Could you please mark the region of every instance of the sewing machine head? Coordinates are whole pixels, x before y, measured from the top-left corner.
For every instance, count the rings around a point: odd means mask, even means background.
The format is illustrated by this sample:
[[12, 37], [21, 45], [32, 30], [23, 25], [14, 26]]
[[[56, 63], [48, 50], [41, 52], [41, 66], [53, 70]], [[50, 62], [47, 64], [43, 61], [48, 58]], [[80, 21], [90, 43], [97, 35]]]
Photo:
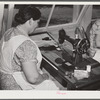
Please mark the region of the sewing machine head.
[[[80, 32], [80, 29], [79, 28], [75, 28], [79, 30], [80, 33], [81, 32], [84, 34], [85, 34], [85, 38], [81, 39], [77, 38], [75, 39], [71, 38], [67, 35], [66, 34], [65, 30], [63, 29], [59, 30], [59, 36], [58, 40], [60, 44], [63, 44], [65, 40], [66, 40], [71, 43], [73, 47], [73, 51], [74, 55], [73, 57], [74, 57], [75, 64], [79, 62], [80, 62], [80, 61], [82, 58], [82, 54], [88, 53], [87, 52], [87, 51], [90, 47], [90, 43], [88, 39], [84, 30], [84, 29], [83, 27], [81, 31]], [[75, 32], [77, 32], [76, 29]], [[79, 34], [79, 33], [78, 32], [78, 34]]]
[[[62, 30], [59, 30], [59, 36], [58, 40], [60, 44], [63, 44], [65, 40], [66, 40], [72, 44], [73, 48], [73, 49], [77, 49], [77, 51], [80, 55], [82, 52], [82, 54], [86, 53], [90, 46], [89, 39], [88, 41], [87, 37], [83, 39], [78, 39], [80, 38], [75, 39], [71, 38], [67, 35], [66, 34], [65, 30], [64, 29], [60, 29]], [[78, 29], [78, 28], [77, 27], [77, 29]]]

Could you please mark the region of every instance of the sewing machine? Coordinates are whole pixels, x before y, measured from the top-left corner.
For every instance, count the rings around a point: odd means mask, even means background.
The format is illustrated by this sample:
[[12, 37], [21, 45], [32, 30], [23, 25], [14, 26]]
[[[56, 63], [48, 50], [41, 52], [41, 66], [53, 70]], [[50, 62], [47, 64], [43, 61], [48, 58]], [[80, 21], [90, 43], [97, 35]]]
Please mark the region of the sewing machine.
[[[73, 46], [73, 50], [71, 51], [68, 49], [61, 48], [58, 46], [58, 47], [52, 46], [54, 45], [47, 47], [40, 47], [41, 52], [43, 56], [42, 67], [50, 73], [50, 75], [54, 77], [63, 87], [67, 87], [68, 90], [96, 90], [100, 88], [100, 63], [99, 63], [93, 59], [89, 57], [85, 58], [84, 59], [82, 55], [86, 53], [90, 45], [88, 40], [87, 37], [83, 39], [73, 39], [66, 35], [64, 30], [60, 30], [59, 33], [59, 39], [58, 37], [59, 44], [57, 45], [61, 44], [66, 40], [70, 42]], [[80, 80], [77, 80], [73, 75], [74, 70], [77, 68], [79, 70], [86, 70], [86, 66], [89, 65], [91, 65], [91, 70], [89, 78], [85, 78]], [[52, 38], [46, 31], [45, 33], [37, 35], [34, 36], [38, 36], [41, 37], [41, 40], [47, 40], [47, 41], [52, 39]], [[73, 57], [73, 53], [75, 53], [74, 55]], [[35, 37], [33, 38], [36, 39]], [[59, 51], [58, 49], [59, 48]]]

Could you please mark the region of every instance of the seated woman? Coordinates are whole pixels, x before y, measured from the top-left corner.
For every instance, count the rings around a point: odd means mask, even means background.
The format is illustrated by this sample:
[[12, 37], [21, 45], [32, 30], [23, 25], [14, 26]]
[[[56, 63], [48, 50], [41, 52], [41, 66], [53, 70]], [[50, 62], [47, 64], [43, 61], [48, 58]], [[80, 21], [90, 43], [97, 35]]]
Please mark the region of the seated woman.
[[100, 62], [100, 55], [99, 57], [100, 53], [100, 19], [99, 19], [97, 20], [96, 20], [92, 26], [91, 30], [90, 31], [90, 46], [89, 53], [92, 58], [93, 56], [93, 59], [98, 60], [96, 61]]
[[[43, 90], [58, 90], [59, 88], [55, 85], [53, 81], [49, 79], [49, 77], [45, 72], [44, 74], [40, 68], [42, 57], [41, 53], [38, 47], [34, 41], [29, 38], [28, 34], [34, 31], [37, 27], [41, 16], [41, 12], [36, 8], [31, 6], [27, 6], [22, 9], [20, 9], [18, 13], [15, 16], [15, 20], [18, 24], [18, 26], [8, 29], [3, 36], [0, 43], [0, 77], [0, 86], [2, 90], [30, 90], [34, 89]], [[43, 46], [45, 43], [44, 41]]]

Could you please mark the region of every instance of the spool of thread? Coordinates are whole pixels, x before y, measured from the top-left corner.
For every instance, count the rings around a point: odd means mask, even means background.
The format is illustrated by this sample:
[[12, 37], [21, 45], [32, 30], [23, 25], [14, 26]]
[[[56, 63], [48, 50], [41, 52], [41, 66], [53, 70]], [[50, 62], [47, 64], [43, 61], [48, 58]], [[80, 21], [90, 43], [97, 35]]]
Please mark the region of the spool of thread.
[[90, 72], [91, 72], [91, 65], [87, 65], [86, 68], [87, 66], [87, 71]]

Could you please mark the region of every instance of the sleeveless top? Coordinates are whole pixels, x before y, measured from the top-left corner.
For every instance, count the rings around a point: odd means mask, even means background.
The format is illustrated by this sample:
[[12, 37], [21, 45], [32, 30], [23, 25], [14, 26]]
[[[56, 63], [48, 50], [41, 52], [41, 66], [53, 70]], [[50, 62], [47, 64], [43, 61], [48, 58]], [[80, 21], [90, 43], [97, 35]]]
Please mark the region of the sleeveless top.
[[3, 43], [1, 50], [1, 59], [0, 57], [1, 63], [0, 62], [1, 66], [0, 64], [0, 70], [8, 74], [13, 74], [13, 69], [12, 71], [13, 68], [11, 67], [13, 67], [11, 63], [14, 56], [14, 54], [16, 50], [24, 41], [29, 40], [33, 42], [36, 46], [37, 50], [37, 58], [38, 62], [37, 65], [39, 70], [42, 58], [40, 51], [34, 41], [33, 41], [29, 38], [22, 35], [19, 35], [17, 36], [12, 37], [9, 41], [5, 42], [3, 41], [2, 45]]

